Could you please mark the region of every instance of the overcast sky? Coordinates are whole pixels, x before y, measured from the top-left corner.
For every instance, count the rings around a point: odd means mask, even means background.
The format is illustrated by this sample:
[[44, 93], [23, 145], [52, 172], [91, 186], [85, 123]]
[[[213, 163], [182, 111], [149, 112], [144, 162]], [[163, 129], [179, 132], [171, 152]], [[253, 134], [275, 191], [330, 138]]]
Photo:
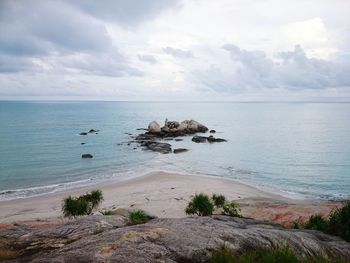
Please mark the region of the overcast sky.
[[350, 0], [159, 0], [107, 0], [103, 1], [87, 0], [58, 1], [52, 0], [0, 0], [0, 99], [61, 99], [108, 100], [206, 100], [261, 101], [295, 100], [320, 101], [350, 101]]

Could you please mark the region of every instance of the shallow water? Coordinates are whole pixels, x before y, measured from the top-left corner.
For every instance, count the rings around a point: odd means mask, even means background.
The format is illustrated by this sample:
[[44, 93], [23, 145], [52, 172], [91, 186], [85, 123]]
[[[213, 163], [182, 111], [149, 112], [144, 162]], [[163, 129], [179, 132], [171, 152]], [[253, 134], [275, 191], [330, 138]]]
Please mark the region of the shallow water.
[[[277, 191], [307, 198], [322, 198], [329, 199], [350, 197], [350, 104], [346, 103], [189, 103], [167, 102], [0, 102], [0, 200], [23, 197], [61, 190], [94, 183], [111, 178], [125, 177], [153, 170], [166, 170], [217, 175], [236, 179], [272, 191]], [[174, 148], [179, 147], [189, 148], [190, 152], [164, 155], [132, 149], [137, 145], [119, 144], [130, 139], [126, 133], [140, 133], [135, 129], [146, 127], [151, 120], [156, 120], [162, 125], [165, 118], [172, 120], [196, 119], [217, 132], [215, 136], [227, 139], [227, 143], [197, 144], [192, 142], [191, 137], [187, 137], [181, 142], [170, 141]], [[80, 137], [79, 133], [92, 129], [100, 129], [99, 133]], [[92, 153], [95, 157], [90, 160], [82, 159], [81, 153]]]

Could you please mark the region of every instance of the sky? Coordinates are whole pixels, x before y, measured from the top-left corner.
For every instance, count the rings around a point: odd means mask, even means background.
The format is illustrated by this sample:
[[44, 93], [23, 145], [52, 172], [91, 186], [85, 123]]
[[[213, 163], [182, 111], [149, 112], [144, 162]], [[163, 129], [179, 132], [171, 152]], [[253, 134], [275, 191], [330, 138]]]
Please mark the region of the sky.
[[7, 100], [123, 100], [248, 101], [350, 101], [350, 0], [345, 0], [141, 0], [107, 0], [103, 1], [85, 0], [0, 0], [0, 99]]

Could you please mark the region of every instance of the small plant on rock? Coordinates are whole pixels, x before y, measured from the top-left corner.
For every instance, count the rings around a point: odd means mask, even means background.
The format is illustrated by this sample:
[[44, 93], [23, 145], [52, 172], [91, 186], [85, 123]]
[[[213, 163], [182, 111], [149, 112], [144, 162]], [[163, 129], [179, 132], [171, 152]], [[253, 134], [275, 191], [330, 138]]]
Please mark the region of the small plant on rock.
[[129, 220], [129, 224], [132, 225], [143, 224], [149, 221], [149, 219], [146, 213], [142, 210], [135, 210], [131, 212], [129, 212], [128, 216]]
[[114, 215], [114, 214], [113, 210], [104, 210], [100, 211], [101, 214], [106, 216], [113, 215]]
[[208, 195], [201, 193], [199, 194], [195, 194], [195, 195], [191, 200], [185, 210], [185, 213], [191, 215], [195, 214], [199, 216], [208, 216], [213, 214], [214, 206]]
[[317, 230], [325, 232], [328, 228], [328, 222], [324, 219], [322, 215], [318, 214], [315, 214], [310, 217], [308, 221], [305, 225], [304, 228], [309, 229]]
[[233, 217], [241, 217], [240, 212], [241, 211], [237, 202], [233, 201], [228, 201], [230, 202], [225, 202], [225, 204], [223, 206], [223, 213], [221, 214], [227, 215]]

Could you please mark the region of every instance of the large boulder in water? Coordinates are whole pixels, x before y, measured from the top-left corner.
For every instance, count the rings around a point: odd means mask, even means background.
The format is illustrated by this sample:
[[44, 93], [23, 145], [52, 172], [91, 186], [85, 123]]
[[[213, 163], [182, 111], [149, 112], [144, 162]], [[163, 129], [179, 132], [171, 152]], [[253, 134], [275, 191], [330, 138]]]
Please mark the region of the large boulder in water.
[[161, 128], [159, 124], [155, 121], [151, 121], [153, 122], [149, 123], [148, 128], [148, 132], [153, 133], [159, 133], [161, 132]]
[[164, 125], [161, 129], [163, 132], [170, 133], [175, 133], [179, 131], [178, 129], [180, 124], [178, 123], [180, 122], [174, 121], [168, 121], [168, 119], [166, 119]]
[[182, 121], [179, 128], [187, 130], [191, 132], [207, 132], [208, 130], [208, 128], [202, 124], [194, 120], [184, 120], [186, 121]]

